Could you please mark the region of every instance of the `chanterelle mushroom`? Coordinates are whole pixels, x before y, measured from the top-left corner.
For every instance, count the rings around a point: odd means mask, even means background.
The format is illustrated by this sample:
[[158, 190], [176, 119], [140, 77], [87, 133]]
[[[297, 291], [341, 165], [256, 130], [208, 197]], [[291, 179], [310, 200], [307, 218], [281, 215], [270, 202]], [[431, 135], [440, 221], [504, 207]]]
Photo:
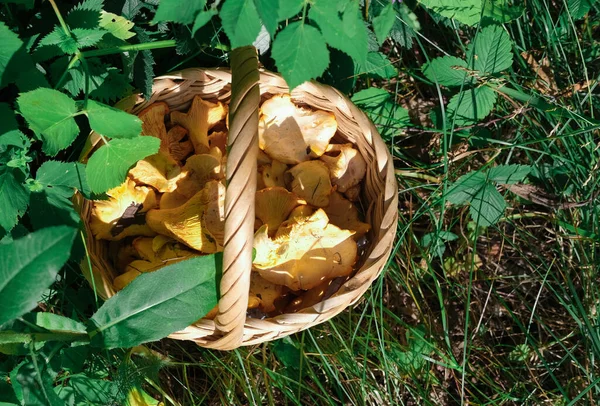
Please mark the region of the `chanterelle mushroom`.
[[219, 122], [225, 118], [227, 111], [226, 106], [219, 102], [216, 104], [203, 100], [200, 96], [195, 96], [187, 113], [177, 111], [171, 112], [171, 119], [172, 123], [181, 125], [189, 131], [189, 137], [194, 147], [196, 153], [205, 153], [208, 149], [208, 131], [212, 128]]
[[159, 153], [149, 156], [142, 160], [138, 161], [135, 167], [130, 170], [129, 174], [137, 183], [152, 186], [161, 193], [170, 192], [176, 189], [178, 180], [184, 176], [178, 163], [165, 151], [160, 151]]
[[165, 117], [169, 112], [169, 108], [167, 104], [163, 102], [155, 102], [140, 112], [138, 116], [142, 121], [142, 135], [158, 137], [161, 141], [161, 149], [163, 150], [167, 148], [167, 133], [165, 123]]
[[262, 223], [267, 225], [271, 235], [274, 235], [282, 222], [286, 220], [294, 208], [301, 204], [306, 203], [282, 187], [272, 187], [257, 191], [255, 196], [255, 215]]
[[[257, 298], [259, 301], [257, 307], [265, 313], [273, 312], [276, 308], [275, 301], [280, 298], [287, 289], [283, 286], [272, 283], [261, 277], [258, 272], [252, 272], [251, 274], [249, 295], [253, 298]], [[248, 308], [252, 308], [249, 304]]]
[[330, 144], [325, 154], [320, 157], [329, 169], [332, 182], [337, 188], [338, 192], [345, 192], [350, 188], [360, 183], [363, 179], [366, 173], [366, 163], [364, 159], [357, 150], [353, 148], [352, 144]]
[[205, 253], [213, 253], [218, 251], [217, 241], [207, 228], [203, 220], [203, 215], [216, 194], [214, 190], [218, 190], [219, 181], [209, 181], [201, 191], [197, 192], [194, 196], [181, 206], [171, 209], [150, 210], [146, 216], [146, 220], [149, 227], [156, 232], [173, 238], [192, 248]]
[[169, 130], [167, 134], [168, 146], [168, 151], [171, 156], [175, 160], [180, 163], [191, 154], [195, 151], [192, 144], [189, 140], [182, 141], [185, 136], [187, 136], [188, 132], [186, 129], [178, 125], [176, 125]]
[[329, 218], [331, 224], [333, 224], [343, 229], [347, 229], [355, 232], [354, 239], [357, 240], [368, 232], [372, 226], [359, 220], [359, 213], [357, 208], [350, 201], [346, 199], [338, 192], [334, 191], [330, 197], [330, 202], [328, 206], [323, 208]]
[[219, 158], [209, 154], [200, 154], [189, 157], [182, 170], [185, 175], [178, 180], [176, 192], [181, 195], [190, 198], [204, 187], [205, 184], [210, 180], [220, 179], [224, 176], [221, 172], [221, 163]]
[[259, 129], [259, 146], [272, 158], [287, 164], [296, 164], [323, 155], [331, 139], [337, 130], [337, 123], [335, 117], [332, 113], [319, 110], [314, 111], [296, 106], [291, 100], [290, 95], [277, 95], [263, 103], [260, 110]]
[[274, 187], [276, 186], [285, 187], [284, 174], [288, 169], [287, 165], [283, 163], [276, 160], [274, 160], [269, 164], [267, 164], [262, 167], [262, 181], [266, 187]]
[[144, 213], [157, 206], [156, 197], [154, 191], [150, 188], [142, 186], [138, 187], [133, 180], [128, 179], [121, 185], [106, 192], [110, 199], [106, 200], [94, 201], [94, 206], [92, 210], [92, 217], [90, 225], [92, 232], [97, 239], [114, 240], [120, 240], [125, 237], [138, 235], [147, 236], [151, 236], [155, 234], [144, 222]]
[[330, 180], [329, 172], [325, 164], [317, 160], [300, 163], [291, 168], [288, 172], [292, 175], [293, 179], [291, 183], [291, 191], [301, 198], [305, 200], [311, 205], [319, 207], [326, 207], [329, 203], [329, 197], [332, 191], [332, 186]]
[[341, 229], [328, 223], [328, 217], [321, 208], [308, 218], [299, 218], [283, 224], [279, 229], [274, 239], [268, 238], [268, 226], [263, 226], [255, 233], [254, 246], [256, 254], [253, 264], [263, 278], [276, 284], [284, 285], [293, 290], [310, 289], [329, 279], [350, 274], [357, 259], [357, 243], [352, 239], [353, 232]]

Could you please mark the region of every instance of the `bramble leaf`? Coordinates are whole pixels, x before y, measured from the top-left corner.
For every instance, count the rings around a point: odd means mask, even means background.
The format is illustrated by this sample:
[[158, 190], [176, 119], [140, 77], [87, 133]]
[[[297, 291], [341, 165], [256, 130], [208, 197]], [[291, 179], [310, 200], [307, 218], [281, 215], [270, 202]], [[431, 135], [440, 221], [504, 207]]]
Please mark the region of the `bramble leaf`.
[[569, 14], [570, 12], [572, 20], [578, 20], [582, 18], [587, 14], [597, 0], [567, 0], [567, 7]]
[[14, 170], [5, 170], [0, 175], [0, 235], [3, 228], [5, 232], [10, 231], [17, 223], [19, 218], [24, 214], [27, 208], [29, 200], [29, 190], [24, 187], [20, 181], [15, 177]]
[[469, 210], [473, 220], [478, 226], [487, 227], [496, 223], [502, 216], [507, 206], [503, 196], [499, 193], [494, 185], [488, 183], [476, 193], [470, 202]]
[[279, 0], [278, 9], [278, 21], [281, 21], [289, 19], [297, 15], [301, 10], [306, 0]]
[[76, 53], [78, 49], [76, 40], [65, 33], [59, 26], [55, 26], [54, 30], [41, 39], [39, 43], [39, 47], [55, 45], [59, 47], [61, 51], [68, 54], [72, 54]]
[[194, 23], [191, 34], [193, 36], [200, 29], [210, 21], [214, 16], [218, 14], [217, 10], [213, 8], [212, 8], [207, 11], [200, 11], [196, 17]]
[[[484, 3], [483, 8], [483, 18], [488, 17], [500, 23], [507, 23], [519, 17], [523, 14], [524, 8], [523, 4], [516, 4], [516, 1], [510, 0], [483, 0]], [[587, 1], [589, 0], [582, 0]]]
[[394, 102], [391, 95], [384, 89], [372, 87], [353, 94], [352, 100], [356, 105], [364, 111], [377, 127], [380, 133], [384, 139], [388, 139], [398, 132], [398, 129], [404, 127], [410, 123], [408, 111], [395, 103]]
[[107, 31], [117, 38], [124, 40], [126, 40], [136, 35], [135, 33], [130, 31], [134, 24], [134, 23], [123, 17], [117, 15], [113, 13], [102, 11], [99, 23], [99, 26]]
[[160, 139], [148, 136], [138, 136], [138, 137], [127, 139], [114, 139], [99, 148], [90, 158], [87, 165], [86, 172], [89, 186], [94, 193], [102, 193], [121, 184], [127, 175], [128, 170], [140, 160], [159, 151]]
[[71, 189], [71, 196], [74, 188], [87, 197], [90, 197], [91, 191], [87, 183], [87, 179], [85, 171], [85, 164], [77, 162], [47, 161], [38, 168], [36, 175], [36, 181], [45, 187], [65, 187]]
[[70, 256], [71, 247], [77, 230], [71, 227], [63, 226], [42, 229], [10, 243], [0, 245], [0, 325], [21, 315], [35, 307], [41, 295], [54, 280], [58, 272]]
[[312, 5], [309, 11], [309, 18], [317, 24], [322, 33], [327, 44], [351, 56], [357, 63], [364, 64], [366, 60], [368, 49], [368, 36], [365, 24], [360, 13], [360, 6], [358, 0], [352, 0], [347, 3], [344, 8], [341, 18], [339, 14], [340, 4], [338, 1], [325, 0], [317, 0]]
[[485, 118], [492, 110], [497, 98], [496, 92], [492, 88], [485, 86], [466, 90], [453, 96], [448, 103], [447, 110], [448, 117], [453, 120], [456, 126], [460, 126], [467, 125]]
[[74, 36], [75, 36], [78, 48], [84, 48], [96, 45], [108, 31], [101, 29], [94, 29], [76, 28], [71, 31]]
[[482, 0], [419, 0], [419, 3], [426, 7], [443, 16], [449, 18], [454, 19], [466, 25], [473, 26], [479, 22], [482, 10]]
[[471, 43], [467, 50], [467, 62], [471, 63], [473, 59], [473, 68], [483, 74], [489, 74], [498, 73], [511, 67], [513, 58], [511, 41], [509, 36], [504, 30], [502, 26], [496, 25], [491, 25], [483, 28], [474, 41], [474, 47]]
[[281, 73], [289, 86], [290, 91], [304, 82], [318, 77], [323, 74], [329, 63], [329, 52], [325, 44], [325, 41], [318, 29], [302, 22], [295, 22], [290, 24], [278, 33], [272, 47], [272, 55], [275, 60], [278, 69]]
[[365, 65], [357, 64], [355, 68], [355, 74], [367, 74], [368, 76], [383, 79], [390, 79], [397, 76], [398, 72], [393, 63], [389, 60], [385, 54], [378, 52], [368, 52]]
[[278, 1], [268, 0], [255, 0], [257, 10], [260, 16], [262, 22], [265, 27], [269, 33], [271, 38], [274, 37], [278, 26], [279, 18], [279, 5]]
[[464, 203], [473, 199], [487, 183], [487, 179], [485, 174], [481, 172], [470, 172], [457, 179], [448, 190], [446, 194], [446, 198], [450, 203], [458, 205]]
[[390, 1], [381, 11], [377, 16], [373, 18], [373, 29], [380, 45], [385, 41], [393, 26], [396, 19], [396, 14], [393, 5]]
[[532, 169], [532, 167], [528, 165], [518, 165], [514, 164], [512, 165], [501, 165], [494, 167], [489, 170], [488, 175], [489, 180], [502, 184], [512, 184], [520, 182], [524, 180], [528, 176]]
[[88, 99], [87, 107], [85, 111], [88, 117], [91, 128], [98, 133], [111, 138], [133, 138], [141, 134], [142, 126], [142, 121], [136, 116], [115, 108]]
[[202, 317], [218, 303], [218, 276], [221, 270], [221, 254], [201, 256], [164, 267], [155, 271], [144, 273], [134, 280], [115, 296], [105, 302], [101, 308], [92, 316], [89, 331], [93, 346], [105, 348], [125, 348], [160, 339], [176, 331], [183, 329]]
[[69, 146], [75, 139], [79, 133], [79, 129], [73, 117], [77, 114], [77, 107], [75, 101], [58, 91], [44, 88], [40, 88], [26, 93], [21, 93], [17, 100], [20, 112], [26, 120], [32, 130], [37, 134], [41, 136], [44, 142], [43, 147], [44, 152], [52, 156], [57, 154], [61, 150]]
[[223, 28], [231, 43], [231, 47], [235, 48], [247, 45], [251, 45], [257, 37], [260, 31], [261, 23], [259, 15], [253, 0], [226, 0], [222, 7], [219, 15], [222, 21]]
[[197, 13], [203, 10], [206, 4], [206, 0], [183, 1], [177, 0], [161, 0], [159, 4], [154, 18], [152, 22], [155, 23], [169, 21], [184, 24], [189, 24], [193, 22]]
[[463, 60], [459, 58], [451, 56], [437, 57], [423, 65], [423, 74], [431, 81], [447, 87], [458, 87], [463, 85], [469, 85], [474, 83], [475, 79], [469, 76], [467, 69], [467, 63]]

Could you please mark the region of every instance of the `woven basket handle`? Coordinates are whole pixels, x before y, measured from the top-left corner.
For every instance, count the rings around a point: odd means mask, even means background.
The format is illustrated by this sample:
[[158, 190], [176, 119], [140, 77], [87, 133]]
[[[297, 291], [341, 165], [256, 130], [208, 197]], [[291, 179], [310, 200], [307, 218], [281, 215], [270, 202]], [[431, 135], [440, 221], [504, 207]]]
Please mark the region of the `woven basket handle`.
[[223, 336], [206, 346], [222, 349], [232, 349], [238, 347], [242, 341], [248, 302], [252, 256], [255, 209], [254, 205], [256, 188], [258, 144], [258, 110], [260, 99], [258, 62], [256, 49], [251, 45], [234, 49], [230, 56], [232, 76], [232, 92], [229, 109], [228, 154], [226, 172], [227, 186], [225, 200], [225, 220], [223, 262], [223, 272], [220, 287], [221, 297], [219, 301], [219, 310], [215, 320], [217, 329]]

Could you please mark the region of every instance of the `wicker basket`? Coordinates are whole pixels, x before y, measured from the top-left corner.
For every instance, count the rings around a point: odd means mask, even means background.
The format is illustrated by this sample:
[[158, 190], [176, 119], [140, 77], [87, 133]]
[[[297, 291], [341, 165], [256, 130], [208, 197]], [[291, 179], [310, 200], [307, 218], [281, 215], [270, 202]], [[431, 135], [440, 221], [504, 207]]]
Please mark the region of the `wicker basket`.
[[[229, 105], [228, 155], [226, 173], [227, 186], [225, 209], [225, 242], [223, 256], [223, 275], [220, 287], [219, 311], [214, 320], [203, 319], [181, 331], [172, 334], [169, 338], [193, 341], [203, 347], [225, 350], [277, 339], [305, 329], [328, 320], [359, 300], [384, 267], [390, 255], [397, 225], [397, 185], [394, 175], [392, 158], [373, 124], [350, 100], [332, 87], [309, 81], [294, 89], [291, 95], [295, 103], [333, 112], [338, 122], [337, 141], [354, 143], [367, 163], [367, 172], [362, 189], [361, 202], [366, 209], [366, 221], [373, 226], [369, 236], [369, 244], [357, 272], [332, 295], [319, 303], [303, 310], [266, 319], [247, 317], [247, 308], [251, 268], [258, 144], [258, 109], [261, 98], [290, 91], [285, 82], [278, 74], [258, 70], [255, 50], [251, 47], [236, 49], [231, 56], [232, 72], [224, 69], [190, 69], [156, 78], [150, 100], [139, 99], [126, 110], [135, 114], [156, 101], [166, 102], [171, 110], [187, 110], [194, 96], [198, 95], [209, 101], [220, 101]], [[82, 265], [87, 278], [102, 298], [107, 299], [116, 293], [113, 282], [117, 274], [108, 260], [108, 242], [94, 239], [89, 227], [92, 204], [79, 196], [77, 202], [86, 230], [91, 270], [86, 259]], [[93, 151], [99, 137], [92, 133], [83, 160]]]

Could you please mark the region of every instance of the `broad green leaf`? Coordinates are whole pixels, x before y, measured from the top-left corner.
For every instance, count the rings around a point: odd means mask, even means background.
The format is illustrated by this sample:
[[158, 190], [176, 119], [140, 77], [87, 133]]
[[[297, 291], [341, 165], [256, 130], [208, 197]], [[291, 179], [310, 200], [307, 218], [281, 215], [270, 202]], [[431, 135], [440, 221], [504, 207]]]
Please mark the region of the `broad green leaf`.
[[142, 128], [142, 121], [136, 116], [115, 108], [90, 100], [89, 99], [85, 112], [88, 117], [91, 128], [98, 133], [110, 138], [134, 138], [141, 134]]
[[256, 7], [260, 16], [261, 20], [263, 24], [266, 28], [272, 38], [274, 37], [278, 26], [279, 18], [279, 2], [271, 0], [255, 0]]
[[161, 0], [159, 4], [154, 18], [152, 22], [155, 23], [169, 21], [184, 24], [189, 24], [193, 22], [197, 13], [203, 10], [206, 4], [206, 0], [180, 1], [182, 0]]
[[126, 40], [136, 35], [135, 33], [130, 31], [134, 24], [134, 23], [123, 17], [109, 12], [102, 11], [99, 23], [99, 26], [107, 31], [117, 38], [124, 40]]
[[76, 374], [82, 371], [85, 362], [88, 358], [88, 355], [90, 351], [90, 346], [76, 346], [74, 347], [69, 347], [61, 349], [61, 367], [68, 372]]
[[324, 39], [318, 29], [302, 22], [294, 22], [279, 32], [272, 46], [272, 55], [279, 71], [283, 76], [291, 90], [304, 82], [318, 77], [323, 74], [329, 63], [329, 52], [326, 47]]
[[465, 61], [459, 58], [451, 56], [437, 57], [423, 65], [423, 74], [431, 81], [447, 87], [458, 87], [463, 85], [469, 85], [474, 83], [474, 78], [470, 77], [467, 69], [467, 65]]
[[12, 82], [16, 77], [18, 73], [18, 69], [23, 67], [19, 67], [19, 51], [23, 48], [23, 43], [16, 34], [11, 31], [4, 23], [0, 21], [0, 87], [3, 87]]
[[378, 52], [370, 52], [367, 54], [366, 63], [363, 65], [357, 64], [355, 70], [355, 74], [366, 74], [371, 77], [383, 79], [390, 79], [395, 77], [399, 74], [397, 70], [385, 54]]
[[43, 229], [32, 233], [22, 238], [0, 246], [0, 325], [25, 313], [35, 307], [41, 295], [55, 279], [57, 273], [70, 256], [71, 247], [77, 230], [66, 226], [57, 226]]
[[15, 115], [10, 105], [6, 103], [0, 103], [0, 135], [1, 135], [10, 131], [17, 130], [18, 126]]
[[396, 17], [389, 36], [397, 43], [404, 48], [409, 49], [413, 46], [413, 41], [421, 27], [416, 14], [405, 4], [400, 4], [395, 7], [396, 13]]
[[94, 193], [102, 193], [121, 184], [124, 180], [130, 168], [135, 165], [138, 161], [159, 151], [160, 139], [148, 136], [139, 136], [139, 137], [128, 139], [114, 139], [99, 148], [90, 158], [87, 163], [86, 172], [89, 186]]
[[259, 15], [253, 0], [225, 0], [219, 15], [222, 21], [222, 26], [230, 41], [232, 49], [252, 44], [257, 37], [260, 31], [261, 23]]
[[420, 372], [427, 364], [427, 359], [434, 349], [434, 347], [426, 337], [426, 331], [423, 325], [419, 325], [415, 327], [410, 327], [406, 332], [406, 340], [408, 347], [406, 351], [403, 351], [398, 348], [392, 349], [391, 353], [399, 368], [406, 374], [414, 375], [415, 374], [420, 374]]
[[459, 205], [471, 200], [486, 186], [487, 182], [486, 175], [481, 172], [477, 172], [473, 171], [462, 176], [449, 187], [446, 196], [447, 201], [455, 205]]
[[281, 21], [289, 19], [297, 15], [301, 10], [305, 3], [305, 0], [278, 0], [279, 4], [278, 5], [278, 20]]
[[497, 190], [495, 186], [491, 184], [486, 184], [473, 198], [470, 202], [470, 213], [473, 220], [478, 226], [487, 227], [496, 223], [502, 216], [506, 208], [506, 203], [502, 195]]
[[35, 229], [39, 229], [59, 225], [68, 225], [74, 227], [78, 227], [80, 223], [80, 216], [75, 210], [71, 200], [74, 190], [63, 186], [57, 186], [53, 187], [45, 187], [40, 191], [30, 193], [29, 210], [29, 214], [31, 223]]
[[483, 74], [489, 74], [498, 73], [511, 67], [513, 58], [511, 40], [501, 25], [491, 25], [483, 28], [474, 41], [474, 46], [470, 45], [467, 51], [467, 63], [473, 61], [473, 68]]
[[394, 102], [391, 95], [384, 89], [372, 87], [361, 91], [357, 93], [352, 97], [352, 101], [360, 108], [364, 111], [377, 127], [381, 135], [385, 139], [390, 139], [397, 133], [400, 128], [404, 127], [410, 123], [408, 111], [395, 103]]
[[108, 31], [101, 29], [96, 29], [74, 28], [71, 32], [75, 38], [77, 43], [77, 48], [84, 48], [96, 45]]
[[36, 181], [46, 187], [56, 187], [60, 186], [78, 190], [85, 196], [89, 198], [91, 193], [90, 189], [88, 185], [85, 170], [85, 165], [78, 162], [69, 162], [47, 161], [38, 168], [36, 175]]
[[[346, 5], [342, 15], [339, 15], [339, 2], [330, 0], [316, 0], [311, 6], [309, 12], [309, 18], [317, 24], [322, 33], [327, 44], [351, 56], [357, 63], [364, 64], [366, 60], [368, 49], [368, 36], [366, 27], [360, 12], [360, 8], [358, 0], [349, 0]], [[314, 47], [315, 43], [309, 46], [309, 48]]]
[[32, 312], [23, 316], [23, 319], [37, 326], [49, 331], [55, 332], [78, 333], [86, 334], [86, 326], [70, 318], [56, 314], [45, 312]]
[[514, 164], [512, 165], [501, 165], [491, 168], [488, 172], [488, 176], [489, 180], [502, 184], [512, 184], [520, 182], [524, 180], [528, 176], [531, 171], [531, 166], [527, 165], [518, 165]]
[[567, 8], [573, 20], [578, 20], [584, 17], [589, 11], [596, 2], [596, 0], [567, 0]]
[[0, 234], [3, 229], [6, 232], [10, 231], [17, 223], [19, 218], [25, 213], [29, 200], [29, 190], [20, 182], [15, 177], [14, 170], [7, 170], [0, 174]]
[[93, 346], [107, 348], [125, 348], [160, 339], [176, 331], [183, 329], [202, 317], [217, 304], [219, 286], [217, 278], [221, 270], [221, 255], [207, 255], [193, 258], [165, 267], [153, 272], [144, 273], [134, 280], [116, 295], [106, 301], [92, 317], [89, 331]]
[[57, 45], [59, 49], [65, 53], [70, 54], [75, 54], [78, 50], [78, 46], [77, 42], [75, 38], [67, 35], [60, 26], [55, 26], [54, 30], [41, 39], [39, 43], [39, 47], [50, 46]]
[[44, 364], [38, 361], [36, 366], [32, 361], [29, 360], [21, 364], [11, 372], [10, 376], [14, 391], [20, 399], [23, 405], [34, 406], [63, 406], [64, 402], [59, 398], [53, 390], [53, 381], [51, 377], [44, 368]]
[[121, 392], [117, 383], [113, 381], [92, 378], [82, 374], [71, 377], [69, 380], [69, 384], [74, 390], [80, 398], [85, 400], [84, 405], [122, 405], [124, 396]]
[[500, 23], [507, 23], [520, 17], [524, 11], [524, 6], [516, 4], [518, 0], [483, 0], [484, 3], [483, 8], [483, 16], [494, 20]]
[[482, 0], [418, 0], [420, 4], [447, 18], [454, 19], [466, 25], [473, 26], [479, 22], [482, 11]]
[[388, 2], [387, 6], [385, 6], [377, 16], [373, 18], [373, 29], [380, 45], [385, 41], [393, 26], [396, 19], [396, 14], [392, 2]]
[[453, 241], [459, 238], [457, 235], [448, 231], [442, 230], [438, 233], [428, 233], [423, 236], [421, 243], [424, 248], [428, 248], [436, 255], [440, 257], [443, 255], [446, 249], [445, 242], [449, 241]]
[[212, 18], [213, 17], [218, 14], [217, 10], [212, 8], [207, 11], [203, 11], [199, 12], [195, 19], [192, 30], [192, 36], [200, 29], [209, 22]]
[[484, 118], [492, 111], [497, 98], [496, 92], [492, 88], [485, 86], [476, 88], [467, 89], [460, 93], [458, 93], [451, 98], [447, 107], [447, 113], [451, 123], [453, 119], [456, 126], [461, 126], [471, 124]]
[[75, 101], [58, 91], [44, 88], [40, 88], [26, 93], [21, 93], [17, 100], [17, 102], [20, 112], [26, 120], [33, 131], [37, 134], [41, 136], [44, 142], [43, 147], [44, 152], [52, 156], [57, 154], [61, 150], [68, 147], [75, 139], [79, 133], [79, 129], [73, 117], [77, 114], [77, 107]]

